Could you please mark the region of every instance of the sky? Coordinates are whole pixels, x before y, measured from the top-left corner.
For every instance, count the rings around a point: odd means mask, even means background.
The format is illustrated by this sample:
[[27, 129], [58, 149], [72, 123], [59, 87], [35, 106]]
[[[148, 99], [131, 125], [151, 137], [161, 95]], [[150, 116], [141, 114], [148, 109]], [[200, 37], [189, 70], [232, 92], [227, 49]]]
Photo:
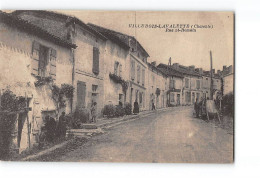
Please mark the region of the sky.
[[[168, 64], [169, 58], [171, 57], [173, 63], [178, 63], [186, 66], [193, 65], [196, 67], [206, 70], [210, 70], [210, 58], [209, 51], [212, 51], [213, 67], [217, 70], [222, 69], [223, 65], [233, 65], [234, 51], [234, 29], [233, 31], [234, 23], [233, 12], [197, 12], [165, 11], [85, 11], [68, 11], [63, 10], [58, 12], [76, 17], [87, 23], [91, 23], [123, 33], [133, 36], [135, 36], [151, 57], [147, 58], [149, 62], [156, 61], [156, 64], [163, 63]], [[191, 29], [191, 25], [213, 25], [213, 28], [196, 28], [196, 32], [166, 32], [165, 28], [161, 29], [157, 28], [130, 28], [128, 24], [189, 24]]]

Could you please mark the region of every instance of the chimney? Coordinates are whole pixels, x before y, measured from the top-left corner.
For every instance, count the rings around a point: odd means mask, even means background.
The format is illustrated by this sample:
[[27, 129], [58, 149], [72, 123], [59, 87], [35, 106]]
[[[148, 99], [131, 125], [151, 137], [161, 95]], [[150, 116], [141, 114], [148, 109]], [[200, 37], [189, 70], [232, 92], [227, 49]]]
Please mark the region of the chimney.
[[174, 63], [172, 66], [176, 69], [180, 68], [179, 67], [179, 63]]
[[156, 66], [156, 61], [152, 61], [154, 62], [151, 62], [151, 65]]
[[202, 75], [203, 75], [203, 69], [201, 68], [199, 68], [199, 74]]
[[223, 71], [226, 71], [227, 67], [226, 69], [226, 66], [223, 66]]
[[231, 64], [228, 68], [228, 72], [229, 74], [233, 72], [233, 69]]
[[191, 71], [195, 71], [195, 67], [196, 66], [192, 65], [190, 66], [189, 67], [190, 72]]
[[215, 69], [212, 69], [212, 73], [215, 74]]

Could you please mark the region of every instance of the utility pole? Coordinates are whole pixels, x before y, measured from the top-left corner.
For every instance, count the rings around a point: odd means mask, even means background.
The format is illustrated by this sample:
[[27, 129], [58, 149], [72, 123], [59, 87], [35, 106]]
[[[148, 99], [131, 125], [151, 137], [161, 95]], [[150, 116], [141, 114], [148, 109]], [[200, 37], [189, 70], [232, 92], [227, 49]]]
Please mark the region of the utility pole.
[[212, 63], [212, 53], [210, 50], [210, 100], [214, 99], [213, 98], [213, 78]]

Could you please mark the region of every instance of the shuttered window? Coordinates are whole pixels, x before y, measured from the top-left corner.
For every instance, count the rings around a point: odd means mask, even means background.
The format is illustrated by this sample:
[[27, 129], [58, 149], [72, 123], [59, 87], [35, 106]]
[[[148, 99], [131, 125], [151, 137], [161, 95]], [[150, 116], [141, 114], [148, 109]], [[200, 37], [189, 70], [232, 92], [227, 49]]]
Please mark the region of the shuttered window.
[[140, 65], [137, 65], [137, 83], [140, 83], [140, 76], [141, 72], [140, 69]]
[[131, 79], [134, 80], [135, 80], [135, 62], [133, 59], [131, 62]]
[[86, 83], [81, 81], [78, 81], [77, 84], [77, 107], [80, 108], [84, 108], [85, 106], [86, 89]]
[[92, 70], [94, 74], [98, 75], [99, 73], [99, 49], [97, 47], [93, 47], [93, 66]]
[[55, 50], [51, 48], [50, 51], [50, 76], [54, 79], [56, 79], [56, 54], [57, 56], [56, 50]]
[[114, 74], [118, 76], [119, 74], [118, 70], [119, 66], [119, 62], [115, 61], [114, 66]]
[[38, 74], [39, 68], [38, 70], [39, 66], [39, 60], [40, 44], [38, 42], [34, 41], [32, 47], [32, 55], [31, 68], [31, 72], [32, 74], [37, 76], [39, 73]]
[[122, 64], [120, 64], [119, 67], [119, 76], [122, 77]]
[[174, 79], [170, 79], [170, 89], [174, 89], [175, 87], [175, 80]]
[[142, 84], [144, 87], [145, 81], [145, 69], [142, 69]]

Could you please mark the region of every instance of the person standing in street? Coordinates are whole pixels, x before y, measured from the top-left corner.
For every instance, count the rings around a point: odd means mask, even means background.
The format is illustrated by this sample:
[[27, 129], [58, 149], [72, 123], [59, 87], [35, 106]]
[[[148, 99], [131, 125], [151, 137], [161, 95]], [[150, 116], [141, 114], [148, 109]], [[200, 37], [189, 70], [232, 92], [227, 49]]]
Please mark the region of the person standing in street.
[[61, 138], [65, 138], [66, 134], [66, 125], [65, 112], [62, 112], [61, 116], [59, 118], [57, 129], [57, 136]]
[[95, 101], [91, 106], [91, 122], [96, 123], [96, 108], [97, 104]]
[[133, 112], [134, 114], [138, 114], [139, 112], [139, 105], [137, 101], [134, 102], [134, 107]]

